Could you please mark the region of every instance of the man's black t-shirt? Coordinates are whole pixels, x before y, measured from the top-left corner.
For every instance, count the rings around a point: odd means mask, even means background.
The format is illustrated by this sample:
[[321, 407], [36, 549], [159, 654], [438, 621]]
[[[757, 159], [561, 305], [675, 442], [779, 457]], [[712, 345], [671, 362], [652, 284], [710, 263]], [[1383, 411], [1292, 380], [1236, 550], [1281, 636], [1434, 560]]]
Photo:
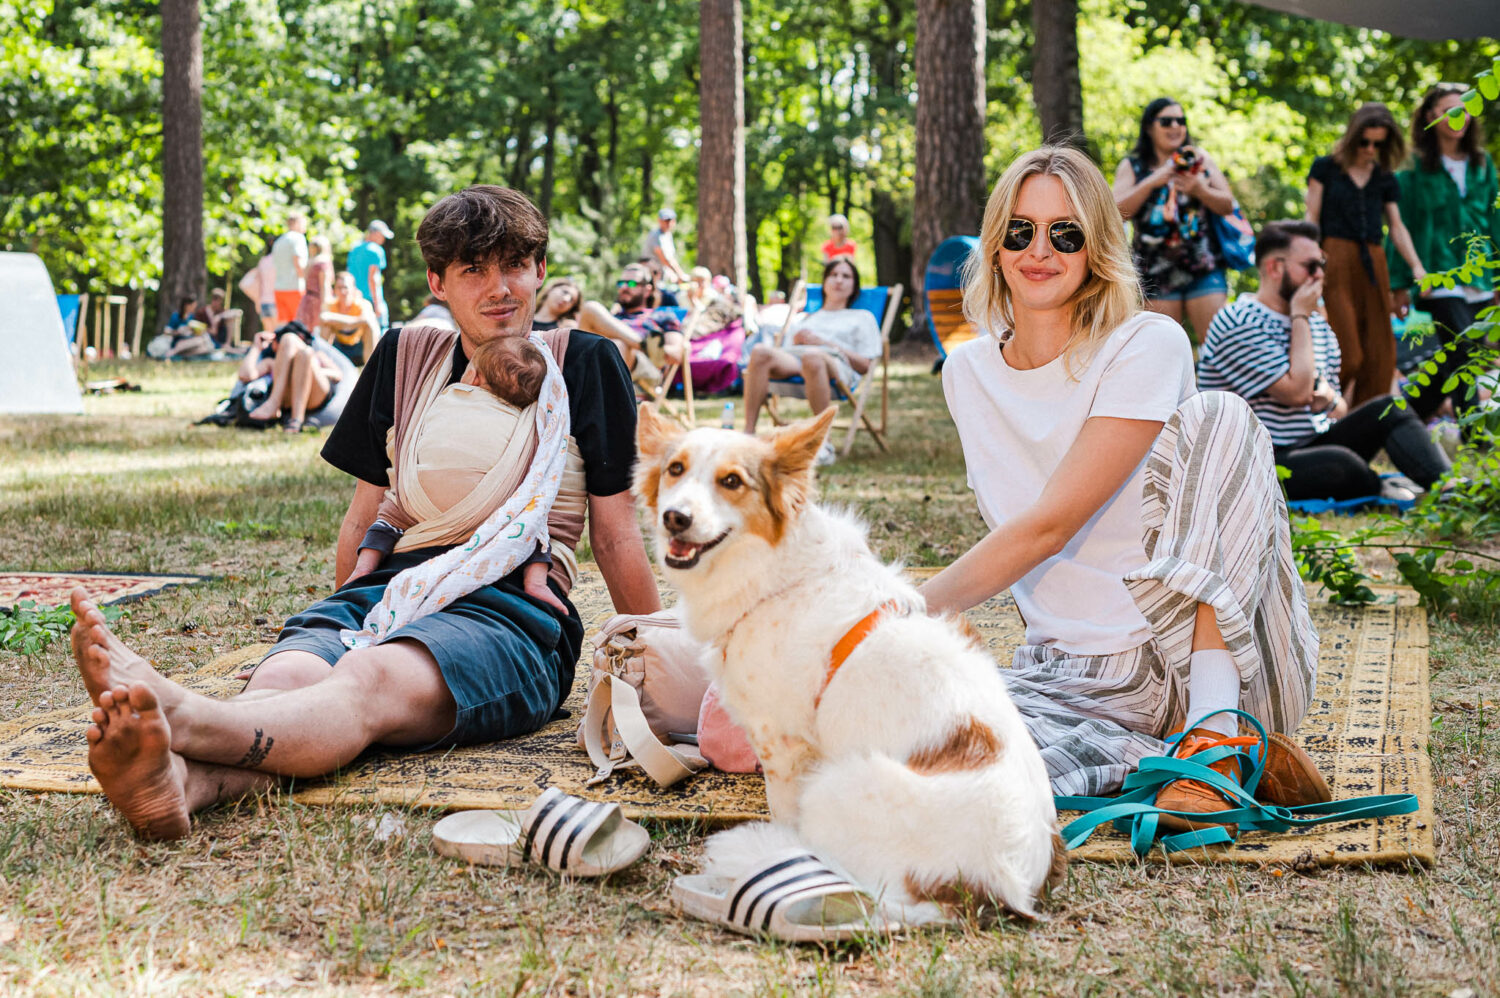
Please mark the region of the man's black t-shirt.
[[[587, 493], [598, 497], [614, 495], [629, 489], [635, 453], [635, 392], [621, 356], [610, 340], [574, 329], [569, 336], [562, 372], [569, 399], [572, 433], [584, 460]], [[389, 487], [386, 437], [394, 421], [397, 329], [383, 335], [345, 404], [344, 410], [320, 453], [330, 464], [362, 481], [382, 487]], [[461, 379], [469, 363], [460, 341], [455, 343], [450, 385]]]

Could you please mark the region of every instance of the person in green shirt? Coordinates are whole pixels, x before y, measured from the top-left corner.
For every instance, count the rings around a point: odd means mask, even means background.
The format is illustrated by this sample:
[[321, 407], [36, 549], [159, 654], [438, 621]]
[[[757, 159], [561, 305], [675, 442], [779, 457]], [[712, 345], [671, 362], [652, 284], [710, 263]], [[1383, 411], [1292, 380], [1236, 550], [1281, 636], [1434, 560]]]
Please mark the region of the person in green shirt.
[[[1396, 175], [1401, 189], [1399, 207], [1417, 254], [1431, 273], [1439, 273], [1463, 264], [1470, 235], [1488, 236], [1494, 248], [1500, 248], [1500, 213], [1495, 206], [1499, 187], [1494, 160], [1484, 151], [1481, 124], [1465, 113], [1463, 124], [1456, 129], [1445, 119], [1448, 112], [1462, 103], [1463, 85], [1442, 83], [1429, 90], [1414, 114], [1410, 132], [1414, 154], [1409, 167]], [[1500, 302], [1488, 272], [1481, 272], [1471, 284], [1425, 290], [1416, 289], [1410, 267], [1388, 238], [1386, 252], [1396, 314], [1405, 317], [1416, 291], [1418, 307], [1432, 315], [1440, 343], [1455, 344], [1426, 389], [1414, 389], [1409, 398], [1421, 417], [1429, 417], [1445, 400], [1439, 389], [1452, 370], [1463, 364], [1469, 355], [1466, 343], [1456, 338], [1487, 305]], [[1451, 394], [1456, 413], [1471, 404], [1473, 388], [1462, 385]], [[1430, 129], [1427, 125], [1440, 118], [1445, 120]]]

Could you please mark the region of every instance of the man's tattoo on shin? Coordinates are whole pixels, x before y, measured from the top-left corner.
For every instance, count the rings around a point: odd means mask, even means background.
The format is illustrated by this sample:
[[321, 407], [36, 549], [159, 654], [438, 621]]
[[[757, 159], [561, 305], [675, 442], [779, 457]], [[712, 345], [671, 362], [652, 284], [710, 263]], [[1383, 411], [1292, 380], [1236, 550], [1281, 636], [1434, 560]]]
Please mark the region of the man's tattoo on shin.
[[262, 763], [269, 753], [274, 743], [274, 737], [264, 736], [262, 729], [256, 729], [253, 744], [237, 764], [240, 768], [252, 768]]

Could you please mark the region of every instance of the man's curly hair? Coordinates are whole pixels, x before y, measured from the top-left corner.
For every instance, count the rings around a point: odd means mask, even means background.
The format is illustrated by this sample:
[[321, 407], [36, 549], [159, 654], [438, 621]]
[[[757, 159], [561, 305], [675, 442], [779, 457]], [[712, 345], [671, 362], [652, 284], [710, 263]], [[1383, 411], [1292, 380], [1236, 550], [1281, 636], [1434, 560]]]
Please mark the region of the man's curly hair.
[[533, 203], [520, 191], [494, 185], [475, 185], [440, 199], [427, 213], [417, 231], [418, 245], [428, 269], [442, 276], [453, 262], [469, 264], [495, 260], [505, 266], [528, 261], [539, 262], [545, 259], [548, 240], [548, 222]]

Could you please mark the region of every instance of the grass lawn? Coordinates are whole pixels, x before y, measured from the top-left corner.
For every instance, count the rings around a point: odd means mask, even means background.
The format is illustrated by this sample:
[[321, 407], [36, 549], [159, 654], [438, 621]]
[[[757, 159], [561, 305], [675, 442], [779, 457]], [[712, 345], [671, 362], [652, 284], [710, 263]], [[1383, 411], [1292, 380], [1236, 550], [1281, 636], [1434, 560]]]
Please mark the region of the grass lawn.
[[[374, 832], [388, 808], [306, 807], [272, 796], [209, 812], [179, 844], [140, 844], [99, 797], [0, 791], [0, 994], [87, 994], [820, 995], [1120, 994], [1477, 995], [1500, 991], [1500, 732], [1490, 735], [1500, 688], [1491, 665], [1500, 637], [1495, 627], [1444, 617], [1432, 620], [1433, 766], [1438, 784], [1437, 868], [1311, 871], [1217, 867], [1073, 865], [1043, 924], [978, 926], [828, 950], [754, 942], [676, 916], [666, 894], [672, 876], [693, 870], [701, 831], [675, 822], [649, 825], [655, 842], [645, 861], [608, 882], [561, 882], [534, 870], [471, 869], [436, 856], [429, 844], [432, 813], [400, 813], [406, 832], [381, 840]], [[0, 570], [158, 571], [215, 576], [213, 581], [135, 604], [119, 629], [169, 675], [247, 643], [272, 640], [281, 621], [330, 587], [337, 529], [353, 486], [316, 457], [321, 437], [190, 427], [229, 387], [229, 365], [123, 366], [145, 391], [86, 400], [86, 416], [0, 420]], [[945, 565], [983, 532], [937, 380], [920, 367], [896, 370], [893, 454], [879, 455], [867, 438], [824, 476], [824, 497], [862, 510], [878, 552], [917, 565]], [[87, 703], [62, 641], [30, 658], [0, 651], [0, 716]], [[715, 423], [723, 402], [707, 401], [700, 414]]]

